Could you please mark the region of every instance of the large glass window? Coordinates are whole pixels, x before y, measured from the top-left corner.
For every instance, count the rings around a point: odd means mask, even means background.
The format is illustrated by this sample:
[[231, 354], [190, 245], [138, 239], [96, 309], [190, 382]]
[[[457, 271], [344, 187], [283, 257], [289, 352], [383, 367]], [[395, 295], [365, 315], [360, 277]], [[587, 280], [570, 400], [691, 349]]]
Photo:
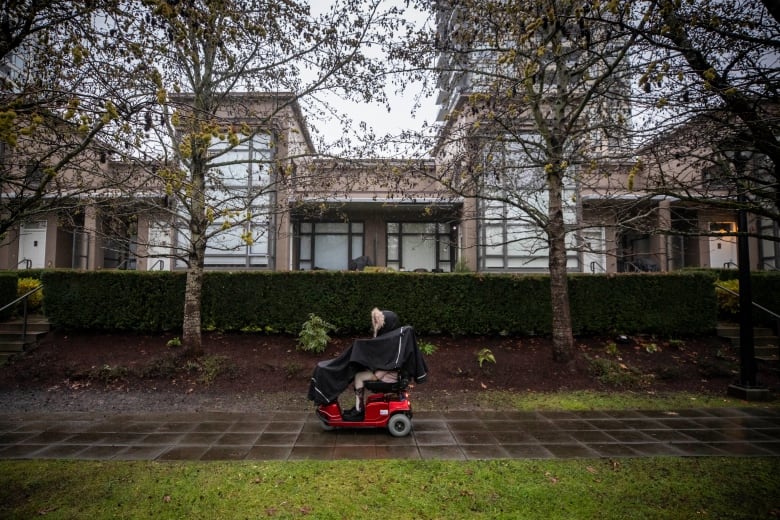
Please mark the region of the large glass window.
[[299, 225], [299, 269], [306, 270], [318, 269], [337, 270], [345, 270], [349, 268], [350, 260], [363, 256], [363, 234], [364, 228], [363, 223], [359, 222], [346, 223], [342, 222], [304, 222]]
[[[543, 143], [537, 134], [520, 134], [490, 143], [485, 152], [485, 179], [481, 212], [483, 218], [480, 229], [480, 266], [484, 269], [497, 269], [539, 271], [547, 271], [549, 251], [545, 233], [534, 216], [547, 215], [549, 198], [544, 165]], [[568, 225], [576, 222], [575, 190], [577, 186], [572, 179], [567, 178], [564, 183], [564, 220]], [[566, 236], [570, 249], [567, 254], [567, 262], [570, 267], [576, 269], [578, 265], [573, 236]]]
[[[501, 221], [493, 223], [485, 223], [481, 229], [481, 266], [485, 269], [544, 271], [548, 270], [549, 248], [545, 237], [538, 227], [530, 225]], [[569, 269], [576, 270], [579, 265], [576, 250], [576, 236], [572, 233], [568, 233], [566, 237], [567, 245], [567, 265]]]
[[[211, 156], [207, 181], [208, 188], [206, 202], [215, 218], [208, 230], [210, 237], [207, 244], [205, 267], [266, 267], [269, 263], [269, 211], [272, 201], [270, 162], [272, 158], [271, 135], [261, 133], [233, 147], [226, 141], [218, 141], [209, 148]], [[188, 230], [180, 229], [177, 240], [180, 247], [186, 247], [189, 242]], [[184, 267], [183, 262], [179, 261], [176, 267]]]
[[411, 271], [418, 270], [450, 272], [452, 267], [452, 245], [449, 225], [445, 223], [424, 222], [410, 223], [391, 222], [387, 224], [387, 266], [393, 269]]

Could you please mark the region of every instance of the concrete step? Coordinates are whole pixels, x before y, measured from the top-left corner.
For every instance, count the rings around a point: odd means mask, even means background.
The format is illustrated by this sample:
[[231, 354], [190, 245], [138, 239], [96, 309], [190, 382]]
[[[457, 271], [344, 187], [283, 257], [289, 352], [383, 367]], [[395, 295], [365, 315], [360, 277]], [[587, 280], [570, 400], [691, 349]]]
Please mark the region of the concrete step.
[[[719, 336], [727, 338], [739, 338], [740, 328], [738, 324], [728, 323], [719, 323], [716, 328], [716, 331]], [[765, 336], [768, 337], [774, 337], [775, 335], [774, 331], [770, 328], [766, 327], [754, 327], [753, 332], [755, 337]]]
[[[760, 345], [765, 345], [777, 347], [780, 343], [777, 342], [780, 340], [777, 336], [754, 336], [754, 340], [753, 342], [756, 347]], [[740, 338], [734, 338], [726, 337], [735, 348], [739, 348], [741, 343]]]
[[[26, 327], [28, 333], [44, 333], [49, 332], [51, 328], [50, 324], [46, 318], [36, 315], [28, 318]], [[24, 329], [24, 322], [22, 318], [15, 318], [1, 323], [0, 324], [0, 333], [5, 332], [16, 332], [21, 333]]]
[[[776, 335], [772, 329], [765, 327], [756, 327], [753, 329], [754, 341], [754, 355], [755, 359], [764, 361], [770, 363], [780, 355], [780, 338]], [[734, 323], [719, 323], [717, 327], [717, 332], [718, 336], [728, 339], [738, 352], [740, 345], [740, 329], [738, 324]]]
[[5, 365], [12, 356], [31, 348], [37, 345], [42, 338], [47, 335], [51, 328], [49, 322], [44, 316], [38, 314], [34, 314], [27, 317], [26, 330], [25, 335], [25, 324], [23, 318], [16, 318], [0, 323], [0, 365]]
[[39, 339], [39, 335], [32, 335], [28, 334], [27, 336], [15, 335], [8, 335], [0, 334], [0, 352], [19, 352], [30, 346], [35, 345]]
[[780, 352], [780, 348], [776, 345], [754, 345], [754, 357], [761, 357], [772, 356], [776, 355]]

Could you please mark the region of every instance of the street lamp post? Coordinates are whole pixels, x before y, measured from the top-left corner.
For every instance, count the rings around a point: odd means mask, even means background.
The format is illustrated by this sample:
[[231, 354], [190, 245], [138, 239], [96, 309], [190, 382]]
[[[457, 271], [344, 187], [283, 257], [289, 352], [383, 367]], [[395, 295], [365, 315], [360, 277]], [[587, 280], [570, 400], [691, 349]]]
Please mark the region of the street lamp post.
[[736, 175], [738, 211], [737, 220], [737, 243], [739, 290], [740, 366], [740, 374], [739, 381], [728, 388], [729, 395], [748, 400], [765, 400], [768, 396], [768, 388], [759, 387], [756, 380], [757, 368], [755, 357], [754, 339], [752, 315], [752, 287], [750, 265], [750, 257], [748, 235], [748, 217], [747, 204], [748, 200], [742, 179], [750, 156], [747, 152], [737, 151], [726, 154], [734, 165]]

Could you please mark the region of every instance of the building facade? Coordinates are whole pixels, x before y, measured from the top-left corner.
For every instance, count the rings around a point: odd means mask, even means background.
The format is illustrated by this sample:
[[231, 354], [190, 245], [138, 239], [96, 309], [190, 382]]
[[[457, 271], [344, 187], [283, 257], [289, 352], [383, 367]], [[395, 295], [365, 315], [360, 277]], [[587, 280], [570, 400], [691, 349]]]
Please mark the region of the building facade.
[[[541, 86], [546, 72], [548, 85], [525, 93], [517, 92], [508, 63], [487, 50], [475, 52], [473, 39], [456, 34], [465, 24], [453, 2], [438, 1], [437, 6], [439, 53], [439, 139], [429, 158], [410, 160], [336, 160], [319, 158], [298, 102], [288, 93], [237, 93], [217, 116], [224, 127], [252, 127], [251, 137], [234, 144], [218, 138], [210, 146], [212, 161], [206, 199], [217, 210], [209, 224], [206, 269], [283, 271], [382, 268], [400, 271], [445, 272], [464, 270], [487, 272], [538, 273], [548, 272], [549, 168], [565, 172], [559, 185], [569, 272], [604, 273], [675, 270], [688, 267], [736, 268], [736, 208], [727, 204], [736, 194], [718, 183], [717, 161], [690, 161], [685, 158], [702, 157], [705, 144], [678, 137], [697, 133], [690, 126], [640, 149], [632, 149], [621, 130], [631, 123], [630, 108], [620, 93], [627, 83], [616, 73], [604, 99], [586, 106], [587, 127], [573, 126], [560, 156], [574, 158], [568, 165], [550, 163], [550, 134], [539, 133], [539, 117], [528, 100], [535, 91], [541, 100], [535, 107], [549, 119], [566, 86], [573, 104], [592, 83], [589, 76], [575, 72], [584, 66], [592, 76], [599, 72], [576, 42], [592, 43], [597, 33], [579, 23], [567, 29], [556, 54], [537, 53], [543, 63], [534, 76]], [[27, 217], [7, 232], [0, 243], [0, 269], [32, 269], [45, 268], [161, 270], [186, 269], [190, 235], [182, 221], [184, 207], [171, 196], [156, 164], [117, 160], [98, 143], [84, 152], [82, 172], [66, 173], [57, 189], [71, 194], [60, 205]], [[780, 232], [776, 218], [751, 216], [750, 224], [751, 239], [751, 270], [780, 268]], [[4, 170], [26, 168], [16, 150], [0, 149]], [[658, 187], [670, 185], [670, 178], [685, 186], [701, 186], [687, 197]], [[25, 195], [3, 188], [3, 211]], [[763, 159], [754, 156], [743, 166], [760, 171]], [[602, 58], [612, 52], [606, 47], [599, 51]]]

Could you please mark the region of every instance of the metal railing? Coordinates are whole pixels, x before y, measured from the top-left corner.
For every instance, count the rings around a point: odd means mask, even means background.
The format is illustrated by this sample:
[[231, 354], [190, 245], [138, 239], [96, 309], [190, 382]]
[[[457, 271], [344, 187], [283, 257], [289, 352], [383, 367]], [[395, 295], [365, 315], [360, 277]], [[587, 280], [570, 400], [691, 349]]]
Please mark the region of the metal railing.
[[155, 269], [158, 265], [159, 264], [161, 272], [163, 269], [165, 264], [163, 259], [159, 259], [148, 269], [151, 271], [155, 270]]
[[[606, 270], [600, 263], [596, 261], [592, 261], [591, 263], [590, 261], [590, 269], [591, 273], [597, 273], [597, 272], [601, 273], [606, 272]], [[597, 269], [598, 268], [601, 270], [597, 271]]]
[[41, 284], [9, 303], [0, 308], [0, 313], [9, 308], [19, 303], [19, 302], [23, 302], [23, 328], [22, 337], [23, 341], [26, 340], [27, 335], [28, 315], [28, 307], [27, 303], [30, 296], [38, 291], [43, 290], [43, 285]]
[[[780, 315], [766, 308], [755, 302], [750, 302], [753, 306], [768, 314], [777, 320], [780, 320]], [[739, 293], [735, 291], [729, 289], [718, 284], [715, 284], [716, 288], [724, 291], [738, 297]], [[780, 333], [780, 331], [777, 332]]]
[[[770, 316], [774, 318], [775, 322], [775, 332], [778, 337], [778, 359], [780, 359], [780, 314], [774, 312], [753, 301], [751, 301], [752, 306], [766, 313]], [[717, 288], [732, 295], [738, 297], [739, 293], [715, 283], [716, 290]]]
[[32, 260], [30, 259], [24, 258], [18, 262], [17, 267], [17, 269], [20, 265], [24, 264], [25, 265], [24, 269], [31, 269], [32, 265]]

